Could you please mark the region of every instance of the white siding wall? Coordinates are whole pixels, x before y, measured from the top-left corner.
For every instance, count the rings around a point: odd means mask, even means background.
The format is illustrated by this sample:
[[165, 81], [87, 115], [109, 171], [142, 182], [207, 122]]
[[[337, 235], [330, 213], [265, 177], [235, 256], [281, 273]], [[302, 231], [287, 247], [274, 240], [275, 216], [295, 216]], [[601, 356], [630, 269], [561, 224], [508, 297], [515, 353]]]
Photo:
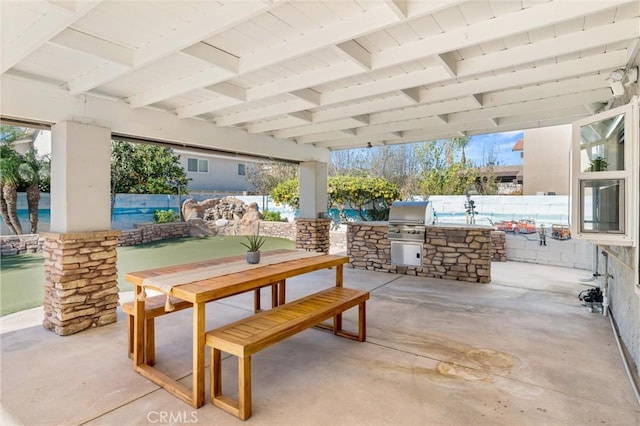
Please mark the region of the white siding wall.
[[[188, 184], [188, 188], [193, 191], [215, 191], [238, 192], [251, 191], [255, 188], [247, 181], [246, 176], [238, 174], [238, 164], [248, 165], [247, 163], [235, 160], [212, 157], [200, 154], [188, 153], [176, 150], [176, 154], [180, 155], [180, 162], [186, 173], [187, 178], [191, 179]], [[208, 172], [188, 172], [187, 163], [189, 158], [194, 158], [208, 161]]]
[[569, 189], [569, 155], [571, 143], [571, 125], [563, 125], [543, 128], [524, 130], [523, 185], [523, 195], [536, 195], [540, 192], [545, 193], [554, 192], [558, 195], [568, 195]]

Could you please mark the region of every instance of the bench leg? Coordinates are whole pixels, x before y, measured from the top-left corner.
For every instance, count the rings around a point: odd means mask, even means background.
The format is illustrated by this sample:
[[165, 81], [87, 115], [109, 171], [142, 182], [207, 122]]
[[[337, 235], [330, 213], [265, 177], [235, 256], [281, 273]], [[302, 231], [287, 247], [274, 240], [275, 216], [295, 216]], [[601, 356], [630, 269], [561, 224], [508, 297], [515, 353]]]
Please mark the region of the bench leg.
[[131, 360], [133, 358], [134, 340], [134, 316], [132, 315], [127, 315], [128, 317], [128, 330], [127, 328], [128, 334], [128, 356]]
[[151, 366], [155, 365], [155, 320], [152, 318], [146, 320], [145, 341], [145, 349], [146, 363]]
[[342, 316], [343, 315], [339, 314], [334, 317], [334, 334], [343, 337], [362, 342], [366, 341], [366, 302], [363, 302], [358, 305], [358, 333], [356, 334], [348, 332], [342, 330]]
[[252, 406], [251, 391], [251, 356], [238, 358], [238, 376], [239, 398], [239, 410], [238, 417], [243, 420], [245, 420], [251, 417]]
[[222, 395], [221, 368], [221, 351], [218, 349], [211, 348], [210, 353], [210, 373], [211, 393], [210, 398], [212, 403], [215, 403], [216, 398]]
[[211, 390], [210, 399], [212, 404], [237, 417], [243, 420], [248, 419], [252, 414], [251, 381], [251, 356], [244, 357], [238, 357], [238, 401], [234, 401], [229, 398], [224, 396], [222, 392], [222, 363], [221, 350], [211, 347], [210, 350], [210, 374]]

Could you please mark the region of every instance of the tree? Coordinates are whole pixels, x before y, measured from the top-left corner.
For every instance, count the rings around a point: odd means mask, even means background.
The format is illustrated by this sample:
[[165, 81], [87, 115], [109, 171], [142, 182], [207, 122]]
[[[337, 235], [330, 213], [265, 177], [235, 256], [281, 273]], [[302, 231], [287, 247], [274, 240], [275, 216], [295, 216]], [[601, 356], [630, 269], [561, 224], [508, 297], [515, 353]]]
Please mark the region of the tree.
[[328, 184], [329, 206], [337, 208], [339, 210], [341, 217], [344, 217], [344, 210], [350, 207], [356, 210], [359, 216], [363, 220], [388, 220], [389, 208], [393, 201], [398, 200], [400, 196], [400, 192], [396, 186], [383, 178], [379, 177], [365, 176], [367, 177], [346, 175], [344, 176], [337, 176], [329, 178]]
[[288, 179], [290, 180], [283, 181], [276, 185], [276, 186], [270, 193], [270, 195], [276, 203], [283, 204], [295, 209], [299, 209], [299, 196], [300, 190], [299, 183], [299, 179]]
[[[348, 207], [356, 210], [362, 220], [383, 220], [388, 219], [389, 207], [393, 201], [399, 199], [400, 193], [396, 186], [382, 178], [367, 176], [354, 176], [346, 175], [329, 177], [327, 190], [329, 207], [336, 207], [344, 218], [344, 212]], [[279, 183], [270, 194], [277, 203], [284, 204], [296, 209], [299, 209], [299, 179], [292, 179]]]
[[20, 178], [18, 170], [22, 160], [20, 155], [14, 149], [9, 139], [4, 139], [0, 148], [0, 184], [1, 188], [0, 201], [0, 211], [4, 221], [13, 233], [17, 235], [22, 234], [22, 227], [17, 215], [17, 188], [20, 182]]
[[150, 144], [135, 144], [123, 141], [113, 140], [112, 144], [111, 165], [111, 192], [112, 210], [114, 206], [116, 193], [155, 194], [178, 194], [178, 189], [186, 187], [188, 180], [179, 160], [179, 156], [174, 154], [172, 149]]
[[258, 194], [269, 194], [280, 182], [297, 178], [300, 170], [296, 164], [269, 162], [263, 163], [249, 163], [245, 169], [246, 180], [255, 187]]
[[22, 162], [19, 167], [18, 171], [20, 178], [26, 187], [26, 194], [29, 213], [29, 218], [31, 227], [30, 234], [36, 234], [38, 225], [38, 209], [42, 184], [45, 183], [48, 185], [50, 172], [50, 163], [47, 156], [39, 159], [34, 148], [30, 148], [22, 158]]

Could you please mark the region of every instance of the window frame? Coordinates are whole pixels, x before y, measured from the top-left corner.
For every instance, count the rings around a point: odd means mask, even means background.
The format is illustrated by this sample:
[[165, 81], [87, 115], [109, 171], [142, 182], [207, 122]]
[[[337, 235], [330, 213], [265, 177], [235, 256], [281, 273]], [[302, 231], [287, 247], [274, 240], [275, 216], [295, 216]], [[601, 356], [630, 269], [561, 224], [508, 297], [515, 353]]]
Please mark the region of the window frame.
[[[201, 159], [196, 157], [187, 157], [187, 172], [190, 173], [209, 173], [209, 160], [205, 159]], [[192, 162], [193, 161], [197, 162], [196, 163], [196, 170], [191, 170], [190, 167], [190, 162]], [[201, 167], [203, 163], [207, 166], [205, 167]], [[202, 170], [205, 169], [206, 167], [206, 170]]]
[[[585, 239], [595, 244], [606, 244], [624, 246], [636, 246], [638, 238], [638, 197], [637, 193], [638, 183], [638, 114], [637, 97], [633, 101], [626, 105], [609, 110], [572, 123], [572, 132], [570, 204], [571, 208], [570, 217], [570, 226], [573, 237]], [[612, 118], [624, 113], [624, 129], [625, 133], [624, 148], [624, 170], [590, 171], [583, 170], [581, 128], [587, 125]], [[614, 230], [602, 231], [586, 229], [583, 221], [585, 205], [584, 193], [583, 188], [590, 182], [599, 182], [617, 180], [622, 181], [620, 201], [622, 207], [618, 212], [618, 219], [620, 223], [621, 230]]]

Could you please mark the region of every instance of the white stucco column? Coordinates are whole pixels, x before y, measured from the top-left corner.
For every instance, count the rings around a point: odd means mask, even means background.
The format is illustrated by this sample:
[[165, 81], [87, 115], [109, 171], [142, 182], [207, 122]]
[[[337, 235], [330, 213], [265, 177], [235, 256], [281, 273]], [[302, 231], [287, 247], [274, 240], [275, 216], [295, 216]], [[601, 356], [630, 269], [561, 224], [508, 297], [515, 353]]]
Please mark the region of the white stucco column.
[[300, 218], [317, 218], [320, 212], [326, 212], [328, 199], [327, 192], [327, 163], [314, 161], [300, 163]]
[[110, 201], [110, 175], [111, 131], [107, 128], [67, 121], [55, 124], [52, 128], [51, 173], [51, 231], [60, 233], [109, 230], [111, 226]]

